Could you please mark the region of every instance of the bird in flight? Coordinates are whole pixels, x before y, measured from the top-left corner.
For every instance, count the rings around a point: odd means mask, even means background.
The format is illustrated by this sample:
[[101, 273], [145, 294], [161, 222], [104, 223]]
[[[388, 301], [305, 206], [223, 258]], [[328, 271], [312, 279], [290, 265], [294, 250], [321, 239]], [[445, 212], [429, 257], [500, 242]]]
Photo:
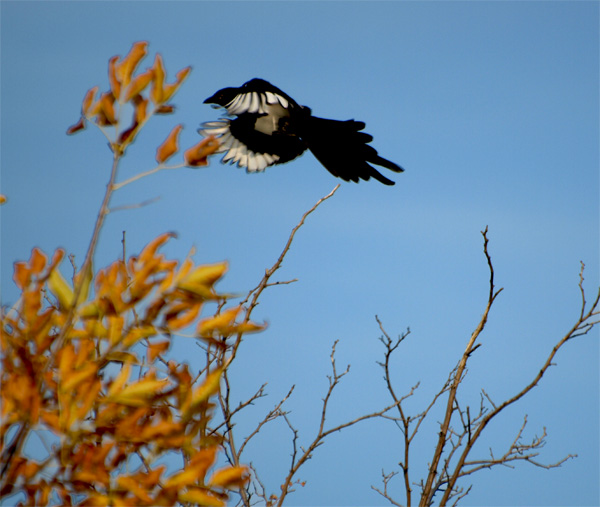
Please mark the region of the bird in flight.
[[203, 136], [213, 135], [219, 138], [220, 145], [218, 152], [225, 153], [222, 163], [236, 164], [250, 172], [260, 172], [273, 165], [285, 163], [294, 159], [308, 149], [331, 174], [346, 181], [368, 180], [372, 177], [386, 185], [394, 185], [393, 181], [382, 175], [372, 164], [400, 173], [404, 170], [396, 164], [378, 155], [377, 151], [368, 144], [373, 140], [372, 136], [362, 131], [366, 123], [353, 120], [341, 121], [321, 118], [313, 116], [310, 108], [300, 105], [283, 91], [264, 80], [255, 78], [236, 88], [223, 88], [204, 101], [216, 108], [224, 107], [229, 117], [203, 123], [199, 131]]

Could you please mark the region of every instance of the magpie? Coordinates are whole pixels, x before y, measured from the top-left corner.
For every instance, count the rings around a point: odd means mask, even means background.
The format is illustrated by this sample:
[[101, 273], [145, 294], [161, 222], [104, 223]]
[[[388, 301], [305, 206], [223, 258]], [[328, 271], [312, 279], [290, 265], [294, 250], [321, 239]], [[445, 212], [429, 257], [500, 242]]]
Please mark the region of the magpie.
[[255, 78], [237, 88], [233, 87], [221, 89], [204, 101], [216, 108], [225, 108], [227, 116], [216, 121], [204, 122], [198, 132], [205, 136], [214, 135], [219, 139], [220, 146], [217, 152], [225, 153], [222, 162], [232, 164], [251, 172], [260, 172], [273, 165], [286, 163], [300, 156], [306, 149], [310, 150], [320, 163], [333, 175], [347, 181], [369, 180], [370, 176], [386, 185], [395, 185], [393, 181], [385, 177], [370, 164], [377, 165], [399, 173], [404, 171], [400, 166], [378, 155], [377, 151], [369, 144], [374, 137], [362, 131], [366, 126], [364, 122], [352, 120], [343, 121], [320, 118], [312, 115], [311, 109], [301, 105], [281, 90], [263, 79]]

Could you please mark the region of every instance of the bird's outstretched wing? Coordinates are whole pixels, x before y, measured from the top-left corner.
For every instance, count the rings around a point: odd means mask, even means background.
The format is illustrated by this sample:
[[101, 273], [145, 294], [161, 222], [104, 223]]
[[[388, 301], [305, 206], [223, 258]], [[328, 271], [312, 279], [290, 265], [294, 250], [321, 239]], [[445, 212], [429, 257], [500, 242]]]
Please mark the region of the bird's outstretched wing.
[[227, 88], [220, 90], [204, 101], [226, 109], [227, 113], [236, 119], [223, 118], [218, 121], [205, 122], [199, 131], [203, 136], [214, 135], [218, 137], [220, 144], [218, 152], [226, 153], [221, 162], [235, 164], [249, 172], [263, 171], [266, 167], [287, 162], [301, 155], [306, 149], [305, 143], [293, 132], [291, 116], [304, 109], [286, 94], [266, 81], [256, 78], [237, 88]]
[[385, 177], [370, 164], [381, 166], [398, 173], [404, 171], [400, 166], [378, 155], [377, 150], [368, 144], [373, 140], [372, 136], [362, 131], [365, 127], [365, 123], [353, 120], [342, 121], [326, 119], [310, 116], [306, 120], [301, 132], [301, 136], [312, 153], [327, 170], [335, 176], [347, 181], [357, 182], [361, 179], [368, 180], [372, 177], [385, 185], [394, 185], [393, 181]]
[[229, 115], [235, 115], [239, 116], [246, 113], [268, 114], [270, 105], [278, 105], [287, 110], [301, 107], [290, 97], [278, 88], [263, 79], [255, 78], [236, 88], [224, 88], [205, 100], [204, 103], [212, 104], [218, 107], [224, 107]]

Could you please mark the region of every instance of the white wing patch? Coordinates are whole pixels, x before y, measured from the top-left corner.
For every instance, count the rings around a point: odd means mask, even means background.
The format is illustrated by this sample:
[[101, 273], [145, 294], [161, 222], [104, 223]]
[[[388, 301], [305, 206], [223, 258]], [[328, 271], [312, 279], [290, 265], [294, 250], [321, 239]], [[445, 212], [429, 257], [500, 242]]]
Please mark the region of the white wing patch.
[[270, 104], [280, 104], [283, 108], [287, 109], [289, 105], [289, 101], [280, 95], [268, 91], [263, 93], [256, 92], [242, 93], [238, 94], [233, 100], [224, 106], [227, 110], [228, 114], [233, 115], [240, 115], [246, 113], [252, 113], [267, 114], [267, 106]]
[[[199, 132], [203, 136], [213, 135], [217, 137], [220, 145], [216, 153], [226, 153], [222, 159], [223, 163], [237, 164], [239, 168], [244, 168], [249, 172], [262, 172], [268, 167], [276, 163], [280, 158], [278, 155], [265, 153], [257, 153], [248, 149], [246, 145], [241, 142], [232, 135], [229, 129], [230, 121], [226, 119], [222, 119], [218, 121], [205, 122]], [[247, 97], [253, 94], [246, 94]]]

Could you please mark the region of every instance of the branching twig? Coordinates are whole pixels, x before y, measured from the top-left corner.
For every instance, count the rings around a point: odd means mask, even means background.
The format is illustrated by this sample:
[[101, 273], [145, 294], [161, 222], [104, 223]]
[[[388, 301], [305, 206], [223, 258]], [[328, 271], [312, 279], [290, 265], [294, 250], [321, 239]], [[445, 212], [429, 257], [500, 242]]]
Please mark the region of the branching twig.
[[[458, 365], [450, 389], [444, 419], [442, 424], [432, 462], [430, 466], [422, 496], [420, 503], [420, 507], [425, 507], [431, 504], [435, 492], [433, 485], [434, 481], [438, 475], [438, 466], [447, 441], [447, 437], [454, 408], [458, 388], [463, 379], [463, 375], [465, 372], [467, 361], [472, 351], [476, 341], [486, 325], [489, 312], [497, 296], [502, 290], [502, 288], [496, 291], [494, 283], [494, 271], [490, 255], [488, 249], [487, 227], [482, 233], [484, 240], [484, 252], [490, 272], [489, 291], [488, 299], [486, 307], [478, 325], [472, 334], [470, 339]], [[451, 488], [446, 489], [446, 494]]]
[[[270, 412], [265, 417], [241, 445], [238, 450], [234, 440], [232, 416], [244, 406], [232, 411], [230, 407], [230, 388], [227, 369], [223, 374], [225, 388], [225, 394], [220, 394], [219, 399], [225, 427], [226, 443], [226, 453], [232, 463], [237, 466], [241, 465], [240, 455], [248, 441], [259, 432], [262, 426], [274, 418], [281, 416], [285, 417], [285, 412], [280, 410], [281, 406], [291, 394], [293, 387], [285, 398]], [[250, 291], [240, 305], [247, 305], [244, 316], [243, 323], [250, 322], [251, 313], [258, 304], [259, 297], [267, 287], [295, 282], [294, 280], [270, 283], [271, 277], [281, 266], [290, 248], [296, 233], [302, 226], [308, 216], [313, 212], [326, 200], [333, 196], [340, 186], [339, 183], [331, 192], [317, 201], [308, 211], [304, 213], [299, 222], [292, 230], [288, 239], [280, 255], [271, 268], [267, 269], [260, 283]], [[223, 353], [228, 352], [229, 356], [228, 361], [231, 362], [236, 356], [243, 337], [243, 332], [236, 336], [235, 340], [228, 349], [224, 349]], [[248, 489], [240, 489], [243, 505], [250, 507], [250, 494]], [[252, 403], [253, 397], [247, 404]]]
[[[294, 477], [302, 465], [311, 458], [316, 448], [323, 444], [326, 437], [333, 433], [337, 432], [354, 425], [362, 421], [374, 418], [381, 417], [398, 405], [400, 401], [395, 402], [379, 411], [364, 415], [351, 420], [328, 429], [325, 429], [325, 425], [327, 414], [328, 403], [335, 388], [343, 377], [349, 372], [349, 366], [341, 373], [337, 373], [337, 368], [335, 360], [335, 351], [338, 341], [336, 340], [332, 346], [331, 359], [332, 375], [328, 376], [329, 386], [323, 402], [319, 427], [317, 434], [306, 448], [301, 448], [302, 454], [298, 457], [296, 445], [294, 440], [294, 452], [291, 465], [288, 474], [281, 487], [281, 494], [278, 499], [277, 506], [281, 507], [287, 495], [290, 491], [290, 487], [293, 483]], [[290, 424], [290, 427], [294, 433], [294, 439], [297, 438], [297, 431]]]

